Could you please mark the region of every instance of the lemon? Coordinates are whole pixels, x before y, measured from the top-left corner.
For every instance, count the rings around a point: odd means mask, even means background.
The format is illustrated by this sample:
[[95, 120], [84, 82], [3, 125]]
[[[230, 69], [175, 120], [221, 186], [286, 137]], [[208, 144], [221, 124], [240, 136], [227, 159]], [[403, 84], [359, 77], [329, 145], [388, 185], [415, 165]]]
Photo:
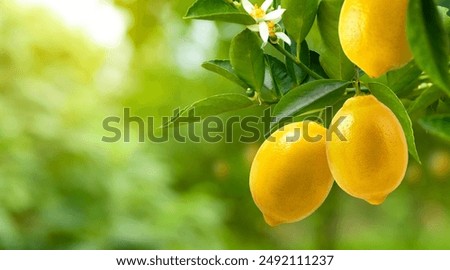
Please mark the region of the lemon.
[[326, 129], [315, 122], [305, 121], [292, 123], [274, 132], [260, 147], [252, 163], [249, 184], [254, 202], [263, 214], [266, 222], [271, 226], [298, 221], [310, 215], [324, 202], [333, 184], [332, 176], [328, 166], [326, 154]]
[[340, 42], [344, 52], [348, 58], [362, 69], [365, 73], [371, 77], [378, 77], [392, 69], [398, 68], [404, 65], [412, 59], [412, 54], [409, 47], [406, 34], [406, 17], [408, 0], [345, 0], [342, 7], [339, 20], [338, 30]]
[[348, 99], [333, 118], [331, 127], [335, 126], [339, 132], [339, 135], [332, 133], [327, 144], [327, 156], [331, 172], [337, 184], [345, 191], [352, 196], [363, 199], [372, 204], [377, 205], [382, 203], [388, 195], [398, 187], [403, 179], [407, 168], [408, 160], [407, 142], [402, 128], [397, 118], [391, 110], [371, 95], [359, 96]]

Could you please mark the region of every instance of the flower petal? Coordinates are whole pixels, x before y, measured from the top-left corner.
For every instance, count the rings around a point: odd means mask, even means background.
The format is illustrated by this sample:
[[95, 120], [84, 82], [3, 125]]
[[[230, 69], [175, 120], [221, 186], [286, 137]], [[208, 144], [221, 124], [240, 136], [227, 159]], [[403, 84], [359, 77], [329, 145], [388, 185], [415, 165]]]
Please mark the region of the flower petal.
[[265, 0], [263, 4], [262, 3], [261, 8], [265, 13], [272, 4], [273, 2], [273, 0]]
[[281, 20], [281, 18], [286, 9], [279, 8], [265, 15], [264, 18], [265, 21], [277, 21]]
[[278, 38], [282, 40], [289, 45], [291, 45], [291, 41], [290, 39], [285, 33], [281, 32], [276, 32], [275, 34]]
[[266, 22], [260, 22], [259, 25], [259, 31], [261, 39], [266, 43], [269, 38], [269, 29]]
[[253, 24], [255, 25], [249, 25], [245, 26], [248, 27], [246, 28], [254, 32], [259, 32], [259, 25], [257, 24]]
[[251, 14], [253, 12], [254, 8], [253, 4], [250, 3], [249, 0], [242, 0], [241, 3], [245, 11], [249, 14]]

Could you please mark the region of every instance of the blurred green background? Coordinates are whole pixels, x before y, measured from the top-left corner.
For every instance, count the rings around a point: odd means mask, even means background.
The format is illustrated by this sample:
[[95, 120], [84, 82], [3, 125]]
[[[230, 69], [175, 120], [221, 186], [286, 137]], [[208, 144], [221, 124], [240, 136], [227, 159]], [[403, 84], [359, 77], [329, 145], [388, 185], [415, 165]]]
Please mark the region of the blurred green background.
[[[248, 176], [252, 158], [260, 144], [226, 143], [178, 143], [173, 139], [166, 143], [138, 142], [134, 131], [131, 142], [104, 143], [101, 137], [111, 135], [102, 128], [102, 120], [109, 116], [122, 116], [123, 108], [130, 108], [133, 115], [162, 117], [171, 115], [173, 109], [213, 94], [242, 91], [231, 83], [202, 69], [199, 64], [205, 60], [227, 58], [230, 38], [241, 30], [240, 26], [207, 22], [185, 21], [181, 18], [192, 1], [118, 0], [109, 4], [126, 18], [127, 31], [120, 43], [108, 47], [97, 43], [80, 29], [66, 26], [58, 16], [45, 9], [17, 3], [11, 0], [0, 0], [0, 248], [5, 249], [450, 249], [450, 152], [448, 143], [432, 137], [416, 125], [417, 145], [423, 161], [422, 166], [411, 160], [406, 177], [401, 186], [380, 206], [376, 207], [347, 195], [335, 185], [322, 207], [305, 221], [272, 228], [265, 224], [251, 197], [248, 186]], [[240, 114], [261, 114], [262, 108], [243, 110]]]

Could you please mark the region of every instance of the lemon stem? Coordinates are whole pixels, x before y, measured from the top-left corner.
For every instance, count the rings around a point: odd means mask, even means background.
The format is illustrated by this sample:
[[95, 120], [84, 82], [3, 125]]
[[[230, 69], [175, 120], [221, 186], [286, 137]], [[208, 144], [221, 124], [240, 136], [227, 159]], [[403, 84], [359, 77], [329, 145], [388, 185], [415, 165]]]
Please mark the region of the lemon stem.
[[281, 46], [279, 44], [275, 44], [271, 43], [275, 48], [285, 56], [292, 61], [299, 67], [303, 70], [314, 79], [322, 79], [324, 78], [310, 69], [304, 64], [296, 57], [294, 56], [289, 52]]
[[355, 80], [354, 84], [356, 91], [356, 96], [362, 95], [361, 94], [360, 78], [359, 76], [359, 69], [356, 65], [355, 68]]

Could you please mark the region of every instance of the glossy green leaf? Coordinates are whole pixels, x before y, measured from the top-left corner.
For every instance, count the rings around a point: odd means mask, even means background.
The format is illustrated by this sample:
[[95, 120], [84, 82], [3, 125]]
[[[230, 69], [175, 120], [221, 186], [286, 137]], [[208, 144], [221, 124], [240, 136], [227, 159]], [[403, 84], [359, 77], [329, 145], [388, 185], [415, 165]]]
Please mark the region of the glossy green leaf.
[[448, 9], [450, 9], [450, 0], [437, 0], [437, 4], [440, 6], [444, 7]]
[[448, 65], [449, 42], [439, 13], [433, 0], [416, 0], [409, 2], [407, 21], [407, 33], [409, 42], [417, 64], [428, 74], [431, 80], [450, 96], [450, 79]]
[[254, 90], [260, 91], [263, 84], [265, 70], [264, 55], [263, 51], [261, 48], [261, 40], [256, 34], [247, 29], [246, 29], [232, 39], [230, 51], [230, 60], [234, 71], [237, 75], [240, 78]]
[[265, 82], [260, 92], [259, 93], [259, 100], [266, 104], [273, 104], [278, 102], [280, 94], [277, 91], [277, 90], [274, 85], [274, 82], [271, 75], [268, 67], [267, 66], [266, 71]]
[[208, 70], [218, 74], [237, 84], [243, 88], [246, 89], [250, 87], [238, 77], [235, 73], [233, 69], [229, 60], [210, 60], [212, 61], [203, 62], [202, 67]]
[[413, 90], [414, 86], [418, 84], [418, 79], [422, 72], [420, 68], [416, 65], [414, 61], [412, 61], [400, 69], [393, 70], [387, 73], [386, 77], [387, 77], [388, 86], [398, 95], [402, 94], [406, 94], [408, 91]]
[[247, 25], [254, 24], [255, 20], [250, 16], [246, 13], [238, 9], [231, 3], [227, 1], [223, 0], [198, 0], [188, 9], [187, 13], [184, 18], [187, 19], [197, 19], [208, 20], [221, 21], [242, 24]]
[[448, 115], [433, 115], [427, 116], [419, 120], [419, 124], [428, 132], [445, 140], [449, 142], [450, 142], [450, 115], [446, 114]]
[[354, 65], [345, 55], [339, 41], [338, 32], [338, 26], [340, 11], [344, 0], [322, 0], [320, 3], [317, 15], [317, 22], [321, 38], [322, 38], [323, 47], [319, 52], [321, 65], [331, 79], [348, 80], [354, 77], [355, 70]]
[[408, 149], [413, 158], [420, 163], [420, 159], [416, 148], [414, 134], [411, 120], [404, 106], [400, 100], [393, 91], [387, 86], [383, 84], [379, 83], [369, 83], [368, 85], [371, 92], [377, 99], [389, 108], [395, 114], [401, 125], [405, 134], [406, 140], [408, 145]]
[[[437, 7], [440, 14], [440, 16], [442, 19], [443, 24], [445, 31], [446, 31], [448, 40], [450, 41], [450, 2], [448, 7], [440, 6]], [[449, 54], [450, 52], [450, 45], [449, 47]]]
[[274, 87], [276, 88], [278, 93], [285, 94], [294, 86], [294, 83], [291, 77], [288, 73], [285, 64], [276, 58], [272, 56], [268, 55], [264, 55], [269, 68], [270, 73], [274, 83]]
[[321, 67], [320, 60], [320, 56], [317, 52], [313, 51], [310, 51], [310, 68], [315, 72], [325, 78], [329, 78], [322, 66]]
[[275, 107], [273, 112], [274, 118], [273, 126], [277, 125], [282, 121], [287, 118], [301, 114], [310, 111], [318, 109], [323, 109], [324, 107], [333, 105], [338, 100], [342, 97], [345, 92], [346, 87], [351, 83], [349, 82], [334, 80], [317, 80], [304, 84], [293, 89], [281, 99]]
[[265, 71], [263, 84], [261, 89], [259, 92], [259, 100], [267, 104], [272, 104], [277, 102], [281, 94], [278, 92], [278, 88], [275, 87], [275, 83], [271, 73], [270, 67], [267, 65], [265, 65]]
[[434, 86], [431, 87], [423, 91], [420, 96], [415, 99], [413, 103], [412, 102], [408, 108], [408, 113], [411, 115], [417, 112], [426, 108], [438, 100], [443, 94], [443, 93], [438, 87]]
[[[299, 56], [300, 61], [304, 64], [308, 66], [310, 65], [310, 57], [309, 52], [310, 52], [307, 44], [306, 41], [303, 41], [300, 46], [300, 48], [297, 48], [297, 43], [293, 40], [291, 46], [285, 45], [287, 46], [287, 50], [291, 52], [291, 54], [296, 55], [298, 54]], [[296, 84], [296, 85], [300, 85], [305, 79], [308, 75], [305, 71], [296, 65], [292, 60], [288, 59], [286, 59], [286, 65], [288, 73], [290, 74]]]
[[200, 121], [206, 117], [211, 116], [218, 115], [223, 113], [235, 111], [253, 106], [256, 104], [246, 96], [241, 94], [228, 93], [213, 96], [200, 100], [190, 105], [184, 109], [179, 112], [179, 114], [171, 119], [170, 122], [164, 124], [164, 126], [168, 126], [175, 123], [184, 124]]
[[300, 44], [305, 38], [309, 32], [314, 22], [316, 15], [318, 7], [318, 0], [282, 0], [281, 3], [282, 7], [287, 9], [283, 16], [283, 22], [286, 29], [289, 34], [296, 43]]

